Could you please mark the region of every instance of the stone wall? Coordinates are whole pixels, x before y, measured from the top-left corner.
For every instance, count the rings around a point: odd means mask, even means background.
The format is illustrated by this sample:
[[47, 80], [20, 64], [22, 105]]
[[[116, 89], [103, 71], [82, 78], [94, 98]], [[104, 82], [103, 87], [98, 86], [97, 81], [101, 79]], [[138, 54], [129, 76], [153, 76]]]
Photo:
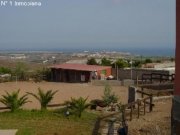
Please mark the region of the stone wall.
[[[147, 69], [132, 69], [132, 79], [135, 80], [136, 80], [138, 76], [139, 81], [140, 80], [142, 79], [142, 74], [147, 74], [156, 73], [165, 74], [169, 75], [170, 73], [169, 71], [163, 70]], [[116, 79], [117, 77], [116, 75], [118, 74], [118, 80], [131, 79], [131, 69], [118, 69], [118, 72], [117, 70], [113, 68], [112, 70], [112, 74]]]

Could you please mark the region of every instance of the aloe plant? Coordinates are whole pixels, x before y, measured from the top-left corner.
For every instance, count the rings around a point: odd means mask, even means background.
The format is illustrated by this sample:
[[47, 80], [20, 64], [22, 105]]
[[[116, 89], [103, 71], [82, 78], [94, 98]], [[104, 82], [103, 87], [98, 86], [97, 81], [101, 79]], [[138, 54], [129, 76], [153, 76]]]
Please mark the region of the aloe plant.
[[86, 102], [88, 98], [88, 97], [85, 99], [81, 97], [77, 99], [73, 98], [71, 98], [71, 102], [72, 110], [74, 110], [74, 111], [78, 117], [81, 117], [83, 111], [88, 107], [89, 107], [90, 104], [87, 104]]
[[39, 102], [41, 106], [41, 110], [46, 110], [47, 108], [48, 103], [52, 100], [54, 96], [58, 91], [57, 90], [53, 92], [52, 90], [47, 90], [49, 91], [45, 92], [40, 88], [38, 88], [38, 93], [36, 94], [27, 92], [29, 93], [27, 94], [29, 94], [36, 98]]
[[8, 107], [10, 107], [11, 112], [13, 112], [19, 109], [21, 109], [19, 108], [28, 102], [31, 102], [29, 101], [28, 100], [27, 94], [24, 95], [20, 97], [19, 96], [20, 89], [16, 91], [15, 91], [11, 93], [10, 93], [6, 91], [6, 95], [2, 95], [2, 99], [1, 97], [0, 102], [7, 106]]

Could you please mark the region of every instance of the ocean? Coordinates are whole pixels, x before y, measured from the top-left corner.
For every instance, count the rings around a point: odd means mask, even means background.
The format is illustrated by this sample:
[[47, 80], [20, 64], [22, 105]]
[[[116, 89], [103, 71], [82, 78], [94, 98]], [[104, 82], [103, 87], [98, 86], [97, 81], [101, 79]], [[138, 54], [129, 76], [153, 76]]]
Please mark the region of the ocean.
[[84, 51], [95, 52], [106, 51], [111, 52], [109, 51], [122, 52], [129, 53], [133, 55], [148, 56], [165, 56], [174, 57], [175, 55], [175, 48], [107, 48], [109, 49], [105, 48], [101, 47], [102, 48], [67, 48], [69, 49], [63, 48], [46, 48], [40, 49], [42, 48], [34, 49], [6, 49], [0, 50], [1, 53], [11, 52], [15, 53], [22, 52], [53, 52], [58, 52], [71, 53], [84, 52]]

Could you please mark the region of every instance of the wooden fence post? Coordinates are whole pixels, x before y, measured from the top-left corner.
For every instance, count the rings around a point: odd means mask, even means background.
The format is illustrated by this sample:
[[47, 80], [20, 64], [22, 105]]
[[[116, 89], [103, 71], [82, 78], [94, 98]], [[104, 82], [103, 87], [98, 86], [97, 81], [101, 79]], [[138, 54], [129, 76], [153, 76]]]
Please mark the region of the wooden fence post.
[[150, 77], [151, 85], [153, 81], [152, 77], [153, 79], [153, 74], [151, 72], [151, 79]]
[[130, 118], [130, 122], [132, 119], [133, 107], [132, 105], [131, 105]]
[[144, 98], [144, 116], [146, 112], [146, 100]]
[[142, 90], [141, 97], [143, 98], [144, 97], [143, 93], [144, 89], [145, 88], [141, 87], [141, 92]]
[[152, 99], [153, 101], [152, 97], [152, 93], [150, 96], [150, 103], [149, 110], [151, 113], [153, 105], [152, 104]]
[[125, 107], [126, 109], [125, 105], [122, 105], [122, 121], [125, 122], [126, 120], [126, 118]]
[[140, 115], [140, 100], [138, 100], [138, 119]]

